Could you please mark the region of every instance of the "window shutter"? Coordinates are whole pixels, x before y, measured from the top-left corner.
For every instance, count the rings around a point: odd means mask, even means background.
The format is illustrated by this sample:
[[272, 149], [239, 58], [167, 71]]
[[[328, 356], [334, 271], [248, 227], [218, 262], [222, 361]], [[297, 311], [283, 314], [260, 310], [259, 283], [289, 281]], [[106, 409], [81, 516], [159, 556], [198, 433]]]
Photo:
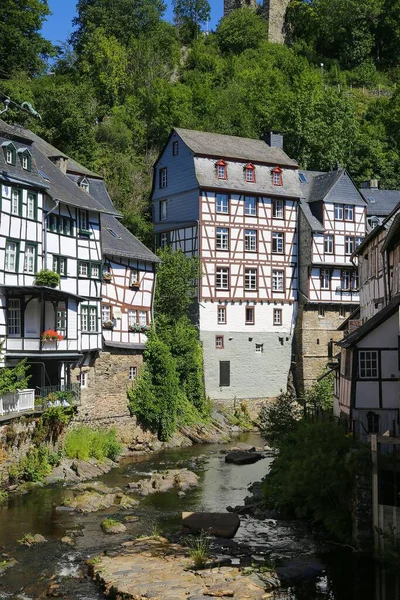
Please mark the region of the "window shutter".
[[220, 361], [219, 366], [220, 364], [220, 384], [219, 382], [220, 387], [224, 386], [229, 388], [230, 384], [230, 361]]

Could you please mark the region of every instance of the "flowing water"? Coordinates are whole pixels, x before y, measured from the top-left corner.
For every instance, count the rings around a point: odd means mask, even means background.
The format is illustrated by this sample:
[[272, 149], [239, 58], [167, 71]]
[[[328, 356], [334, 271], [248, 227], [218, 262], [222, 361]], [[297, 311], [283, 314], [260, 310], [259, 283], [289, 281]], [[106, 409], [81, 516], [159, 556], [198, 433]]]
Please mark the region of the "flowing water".
[[[180, 498], [176, 492], [154, 494], [143, 499], [138, 507], [123, 513], [139, 516], [139, 521], [127, 524], [127, 533], [109, 537], [102, 533], [99, 522], [106, 517], [121, 518], [121, 514], [112, 509], [84, 515], [56, 510], [67, 490], [61, 486], [38, 488], [24, 495], [13, 496], [6, 505], [0, 507], [0, 565], [7, 555], [16, 558], [19, 563], [0, 576], [0, 599], [23, 600], [45, 598], [49, 583], [56, 582], [67, 600], [95, 600], [104, 597], [88, 577], [85, 561], [103, 551], [112, 552], [124, 541], [138, 535], [146, 535], [156, 532], [171, 533], [180, 529], [181, 511], [225, 511], [226, 506], [242, 504], [249, 484], [262, 478], [268, 470], [271, 460], [266, 458], [252, 465], [236, 466], [224, 462], [223, 446], [210, 445], [168, 450], [156, 454], [125, 458], [118, 467], [101, 478], [107, 486], [124, 488], [128, 482], [138, 480], [156, 470], [186, 467], [200, 475], [201, 485]], [[390, 578], [375, 572], [371, 564], [355, 564], [351, 552], [341, 548], [326, 552], [326, 546], [315, 540], [304, 524], [278, 521], [260, 521], [242, 516], [242, 523], [234, 539], [214, 548], [217, 554], [231, 556], [233, 563], [251, 564], [257, 562], [278, 563], [295, 558], [315, 556], [315, 561], [323, 564], [325, 568], [319, 575], [276, 592], [273, 596], [274, 600], [399, 600], [398, 590]], [[33, 547], [20, 546], [16, 541], [29, 532], [42, 534], [49, 541]], [[247, 434], [239, 439], [258, 447], [264, 443], [258, 434]], [[73, 547], [60, 543], [61, 536], [72, 534], [77, 544]]]

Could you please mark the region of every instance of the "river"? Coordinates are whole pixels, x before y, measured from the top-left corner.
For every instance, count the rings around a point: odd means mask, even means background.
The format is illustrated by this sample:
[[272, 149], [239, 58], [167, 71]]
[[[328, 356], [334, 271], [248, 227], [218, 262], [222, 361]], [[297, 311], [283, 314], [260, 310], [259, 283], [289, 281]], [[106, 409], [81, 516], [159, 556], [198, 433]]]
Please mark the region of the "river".
[[[0, 507], [0, 565], [6, 554], [16, 558], [19, 563], [0, 576], [0, 599], [23, 600], [45, 598], [49, 583], [57, 582], [67, 600], [96, 600], [103, 597], [88, 576], [85, 561], [103, 551], [112, 552], [124, 541], [134, 536], [173, 532], [180, 528], [181, 511], [225, 511], [226, 506], [242, 504], [249, 484], [262, 478], [268, 470], [271, 459], [266, 458], [252, 465], [238, 466], [225, 463], [221, 451], [226, 446], [209, 445], [163, 451], [155, 454], [126, 458], [122, 460], [119, 466], [101, 478], [107, 486], [124, 488], [128, 482], [138, 480], [155, 470], [187, 467], [200, 475], [201, 485], [181, 498], [174, 492], [155, 494], [143, 499], [138, 507], [127, 513], [139, 516], [139, 521], [130, 524], [126, 535], [105, 536], [98, 525], [105, 516], [118, 518], [118, 514], [112, 509], [86, 515], [55, 511], [66, 491], [62, 486], [37, 488], [26, 494], [12, 496], [7, 504]], [[400, 598], [398, 588], [392, 578], [374, 570], [373, 565], [367, 561], [355, 561], [350, 550], [335, 547], [327, 553], [325, 545], [316, 540], [304, 524], [279, 521], [262, 521], [245, 516], [233, 542], [219, 552], [232, 556], [234, 562], [247, 559], [249, 564], [259, 561], [278, 562], [311, 555], [326, 567], [318, 576], [277, 591], [272, 596], [272, 600], [396, 600]], [[21, 546], [16, 541], [29, 532], [46, 536], [47, 543], [32, 547]], [[263, 446], [263, 440], [257, 433], [242, 435], [239, 439], [256, 446]], [[60, 538], [72, 532], [77, 544], [72, 547], [61, 543]]]

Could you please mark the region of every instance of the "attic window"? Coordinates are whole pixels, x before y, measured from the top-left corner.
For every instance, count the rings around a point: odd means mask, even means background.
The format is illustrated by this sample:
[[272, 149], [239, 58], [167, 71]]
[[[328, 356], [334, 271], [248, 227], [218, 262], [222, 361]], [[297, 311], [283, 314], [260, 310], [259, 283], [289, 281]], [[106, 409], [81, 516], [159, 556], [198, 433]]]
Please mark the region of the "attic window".
[[227, 178], [227, 164], [224, 160], [220, 160], [220, 161], [216, 163], [216, 168], [217, 178], [222, 180], [226, 180]]
[[299, 173], [299, 179], [301, 183], [306, 183], [308, 182], [307, 178], [304, 173]]
[[279, 168], [281, 167], [277, 167], [272, 170], [272, 181], [274, 186], [281, 186], [283, 185], [282, 176], [282, 169]]
[[42, 178], [47, 181], [51, 181], [50, 180], [46, 173], [43, 171], [39, 169], [38, 170], [38, 171]]
[[251, 183], [255, 183], [255, 169], [254, 165], [249, 163], [244, 168], [245, 181]]
[[107, 231], [114, 237], [118, 239], [121, 239], [121, 235], [120, 237], [115, 231], [110, 228], [107, 228]]
[[5, 158], [7, 164], [15, 166], [16, 162], [16, 151], [15, 147], [12, 143], [8, 143], [3, 145], [4, 148]]
[[80, 181], [79, 185], [82, 189], [88, 193], [89, 193], [89, 183], [87, 179], [85, 178], [84, 178]]
[[20, 155], [21, 164], [23, 169], [29, 171], [31, 171], [31, 156], [28, 150], [24, 150], [22, 151], [17, 151]]

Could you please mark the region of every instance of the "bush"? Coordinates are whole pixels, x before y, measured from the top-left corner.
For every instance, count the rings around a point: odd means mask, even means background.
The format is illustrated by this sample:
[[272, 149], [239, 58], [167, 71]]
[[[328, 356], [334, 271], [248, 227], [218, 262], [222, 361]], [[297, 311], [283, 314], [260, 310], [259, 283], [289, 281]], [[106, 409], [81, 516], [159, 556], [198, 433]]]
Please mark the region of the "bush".
[[268, 403], [263, 405], [259, 414], [259, 427], [268, 444], [274, 447], [279, 447], [283, 441], [294, 429], [302, 413], [302, 408], [293, 395], [287, 392], [281, 392], [275, 403]]
[[64, 443], [64, 451], [67, 457], [72, 458], [76, 458], [82, 460], [88, 460], [95, 457], [99, 462], [107, 458], [115, 461], [121, 451], [121, 447], [116, 438], [116, 433], [114, 429], [106, 431], [98, 430], [94, 430], [88, 427], [83, 426], [78, 428], [68, 431]]
[[40, 286], [45, 286], [54, 288], [58, 286], [60, 282], [60, 275], [57, 273], [47, 269], [43, 269], [35, 274], [35, 285]]
[[60, 459], [60, 456], [44, 445], [40, 445], [37, 447], [31, 448], [24, 459], [20, 463], [17, 469], [12, 472], [9, 470], [9, 479], [13, 478], [18, 481], [19, 480], [30, 482], [37, 482], [42, 481], [45, 476], [51, 473], [52, 467], [58, 464]]

